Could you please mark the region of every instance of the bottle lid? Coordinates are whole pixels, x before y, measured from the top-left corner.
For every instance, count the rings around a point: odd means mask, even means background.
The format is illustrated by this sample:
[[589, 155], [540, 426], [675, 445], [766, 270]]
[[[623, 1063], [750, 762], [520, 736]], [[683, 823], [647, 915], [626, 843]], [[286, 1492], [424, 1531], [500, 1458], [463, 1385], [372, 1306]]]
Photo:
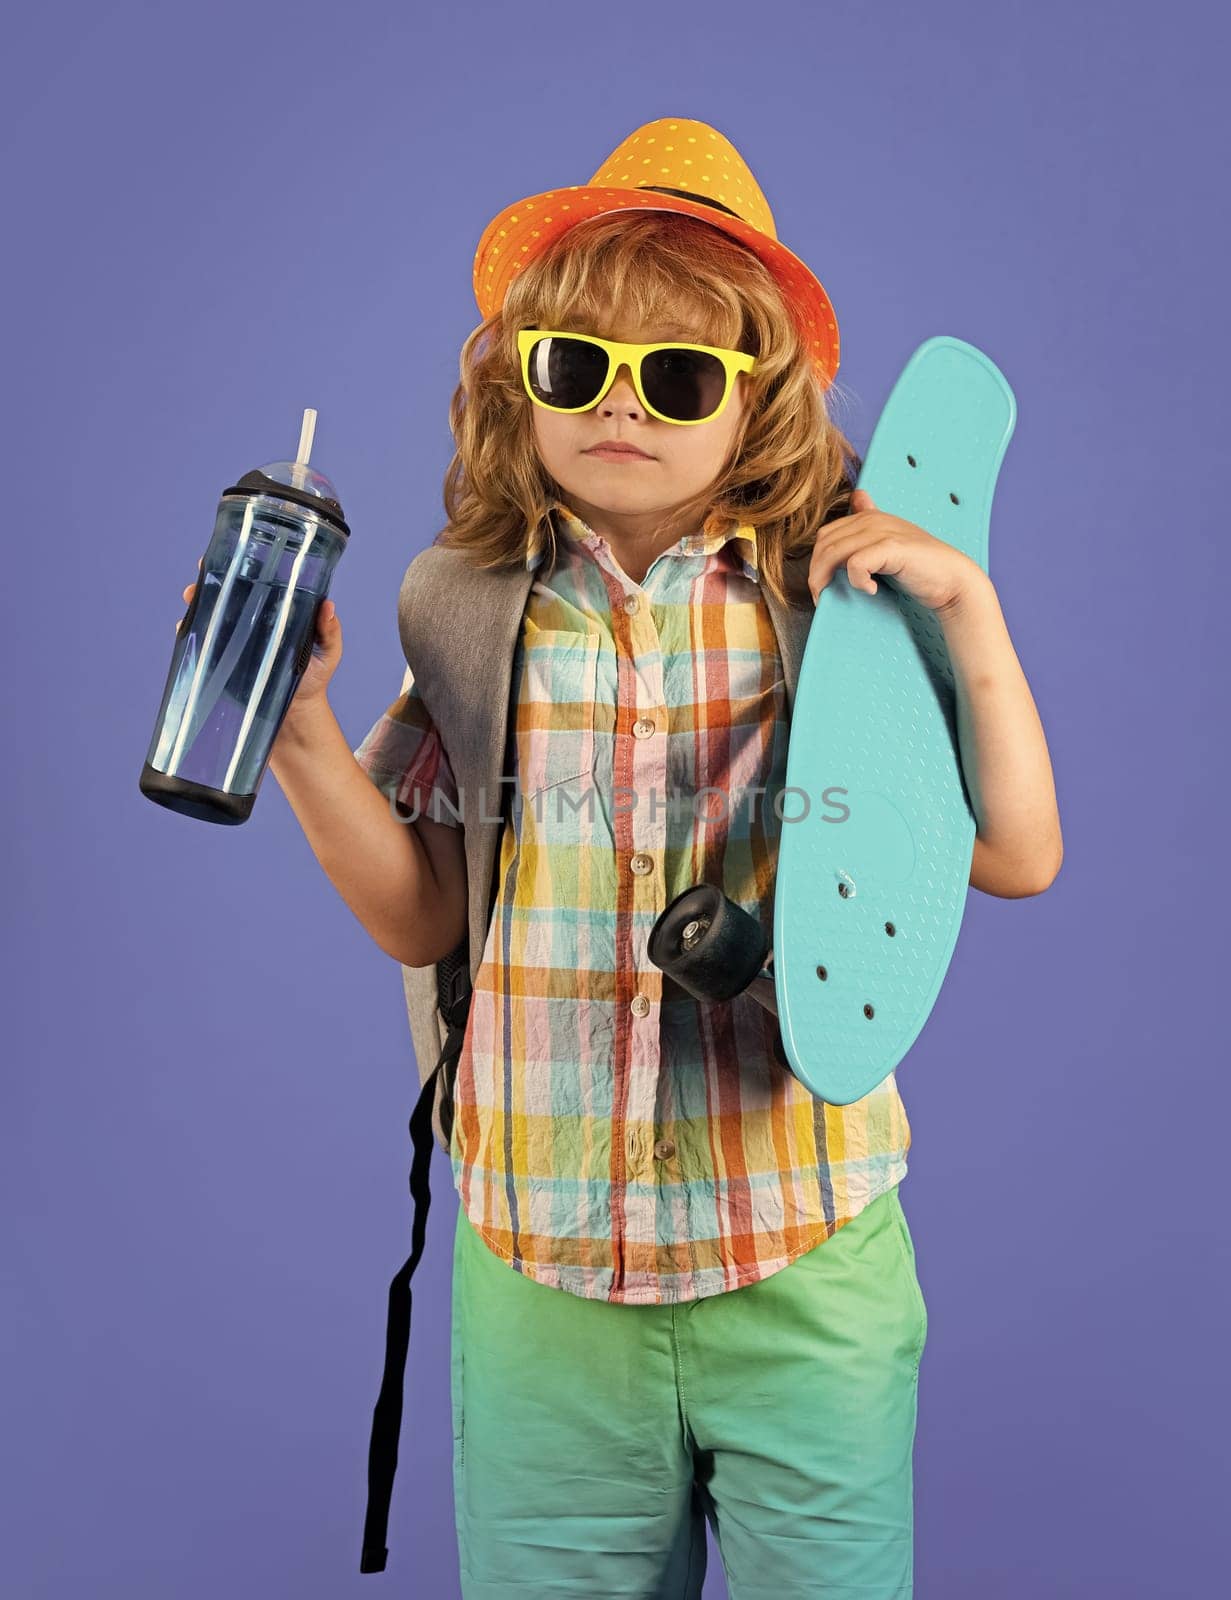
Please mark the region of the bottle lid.
[[344, 518], [337, 492], [329, 478], [304, 462], [284, 460], [267, 464], [244, 475], [238, 482], [223, 491], [224, 495], [264, 493], [312, 508], [325, 520], [349, 537], [350, 529]]

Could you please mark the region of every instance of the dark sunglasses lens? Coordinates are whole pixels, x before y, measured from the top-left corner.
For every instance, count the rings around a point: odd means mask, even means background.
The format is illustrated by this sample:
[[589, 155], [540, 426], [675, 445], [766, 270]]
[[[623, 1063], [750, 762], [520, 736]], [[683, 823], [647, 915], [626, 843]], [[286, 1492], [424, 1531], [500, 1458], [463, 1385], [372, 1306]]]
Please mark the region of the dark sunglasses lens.
[[642, 381], [646, 398], [657, 411], [676, 421], [700, 421], [712, 415], [720, 406], [726, 387], [726, 376], [723, 363], [714, 356], [700, 351], [677, 348], [651, 352], [642, 365]]
[[536, 341], [531, 348], [528, 360], [529, 383], [534, 396], [548, 405], [569, 409], [587, 406], [595, 401], [607, 372], [607, 354], [598, 346], [581, 340], [561, 337], [548, 337]]

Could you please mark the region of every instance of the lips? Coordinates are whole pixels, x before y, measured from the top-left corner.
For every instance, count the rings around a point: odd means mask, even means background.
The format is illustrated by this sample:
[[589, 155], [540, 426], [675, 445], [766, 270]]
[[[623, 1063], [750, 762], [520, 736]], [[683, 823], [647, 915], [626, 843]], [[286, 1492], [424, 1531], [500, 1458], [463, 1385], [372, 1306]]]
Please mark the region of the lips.
[[582, 453], [604, 455], [618, 455], [641, 459], [651, 459], [646, 453], [627, 445], [611, 443], [603, 443], [590, 448]]

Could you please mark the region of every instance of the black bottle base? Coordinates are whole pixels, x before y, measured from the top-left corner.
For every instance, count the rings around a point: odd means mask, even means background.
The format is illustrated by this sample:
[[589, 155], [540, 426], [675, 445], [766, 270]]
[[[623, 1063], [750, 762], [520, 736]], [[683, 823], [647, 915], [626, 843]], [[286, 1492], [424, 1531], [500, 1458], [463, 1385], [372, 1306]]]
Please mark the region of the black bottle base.
[[248, 820], [257, 794], [232, 794], [161, 772], [146, 762], [143, 766], [139, 784], [141, 792], [154, 802], [176, 812], [196, 819], [223, 825], [238, 825]]

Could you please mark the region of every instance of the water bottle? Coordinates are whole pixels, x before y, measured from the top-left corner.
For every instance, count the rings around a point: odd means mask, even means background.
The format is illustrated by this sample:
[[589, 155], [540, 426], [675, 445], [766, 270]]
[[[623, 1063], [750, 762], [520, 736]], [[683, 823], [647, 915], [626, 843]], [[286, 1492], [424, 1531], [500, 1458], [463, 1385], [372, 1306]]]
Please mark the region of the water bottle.
[[252, 470], [223, 492], [194, 592], [178, 633], [154, 730], [140, 777], [141, 792], [162, 806], [199, 820], [235, 825], [249, 817], [273, 743], [311, 655], [319, 607], [327, 597], [334, 569], [350, 534], [331, 480], [308, 465], [317, 412], [305, 411], [297, 457]]

